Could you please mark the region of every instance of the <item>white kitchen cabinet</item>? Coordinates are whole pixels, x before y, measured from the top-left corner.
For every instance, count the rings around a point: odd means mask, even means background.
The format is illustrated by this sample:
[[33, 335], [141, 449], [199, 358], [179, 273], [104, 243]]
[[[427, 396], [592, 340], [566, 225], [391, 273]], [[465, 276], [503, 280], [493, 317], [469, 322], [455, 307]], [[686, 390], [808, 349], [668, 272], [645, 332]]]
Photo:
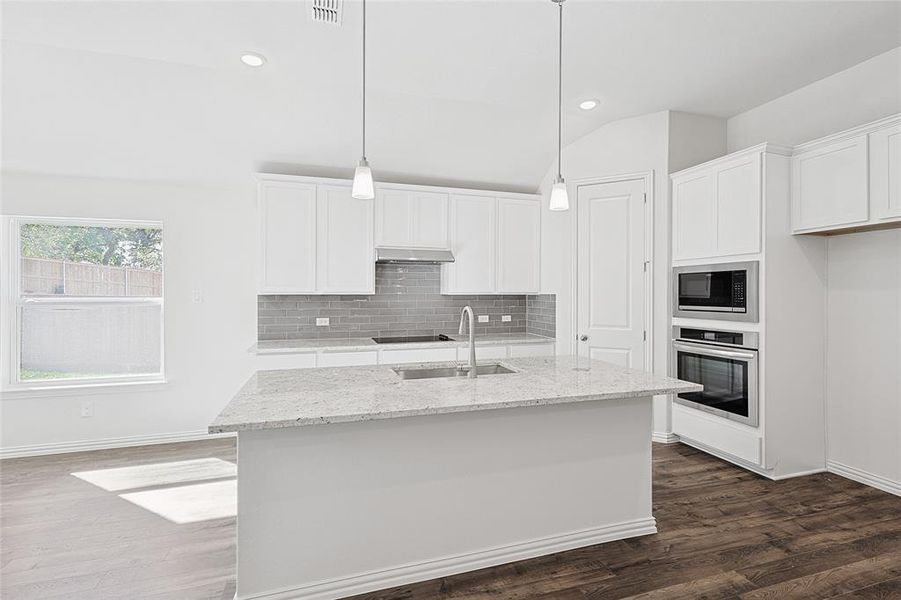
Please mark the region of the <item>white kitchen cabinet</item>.
[[430, 362], [452, 362], [456, 360], [456, 350], [452, 347], [445, 347], [442, 348], [400, 349], [394, 350], [384, 349], [380, 350], [379, 364], [394, 364], [407, 363]]
[[259, 186], [258, 197], [259, 231], [260, 241], [259, 294], [316, 293], [316, 185], [272, 181], [262, 181]]
[[317, 367], [323, 367], [363, 366], [378, 364], [378, 351], [324, 351], [318, 354], [317, 361]]
[[678, 260], [707, 257], [716, 255], [716, 216], [712, 174], [708, 172], [699, 172], [687, 177], [673, 180], [673, 208], [674, 238], [673, 259]]
[[873, 218], [882, 221], [901, 219], [901, 123], [896, 123], [869, 134], [870, 186], [870, 201]]
[[541, 205], [536, 201], [507, 198], [497, 198], [497, 292], [503, 294], [531, 294], [538, 293], [540, 289], [540, 229]]
[[802, 149], [796, 150], [792, 158], [792, 228], [794, 232], [801, 232], [864, 223], [869, 217], [868, 200], [867, 135], [859, 135]]
[[448, 194], [443, 193], [379, 187], [376, 197], [376, 221], [375, 240], [377, 246], [431, 248], [448, 249]]
[[555, 354], [555, 343], [538, 343], [536, 344], [510, 344], [510, 358], [523, 357], [551, 356]]
[[372, 200], [360, 200], [352, 198], [350, 185], [318, 185], [317, 193], [317, 292], [327, 294], [374, 294], [374, 247], [373, 230], [374, 204]]
[[759, 253], [761, 249], [761, 182], [762, 178], [761, 157], [766, 147], [757, 146], [673, 175], [673, 260], [686, 260], [702, 258], [715, 258]]
[[[496, 359], [504, 359], [508, 357], [508, 346], [504, 345], [496, 346], [486, 346], [476, 345], [476, 353], [477, 361]], [[468, 361], [469, 357], [469, 350], [468, 346], [462, 346], [457, 348], [457, 361]]]
[[798, 234], [831, 234], [901, 226], [901, 113], [884, 119], [799, 145], [794, 150], [792, 161], [792, 232]]
[[445, 294], [490, 294], [496, 291], [497, 202], [494, 196], [464, 195], [452, 195], [450, 199], [450, 224], [451, 246], [456, 262], [443, 265], [441, 284], [441, 291]]
[[761, 186], [762, 174], [760, 153], [753, 153], [719, 165], [715, 172], [716, 248], [717, 255], [724, 256], [759, 253], [761, 249]]

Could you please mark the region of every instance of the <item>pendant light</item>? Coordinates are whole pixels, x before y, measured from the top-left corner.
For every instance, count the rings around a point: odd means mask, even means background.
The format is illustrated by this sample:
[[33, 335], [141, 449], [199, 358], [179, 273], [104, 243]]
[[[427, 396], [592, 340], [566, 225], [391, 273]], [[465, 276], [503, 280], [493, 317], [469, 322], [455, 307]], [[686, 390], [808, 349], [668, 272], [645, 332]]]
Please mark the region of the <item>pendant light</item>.
[[362, 155], [359, 163], [355, 170], [351, 196], [356, 199], [367, 200], [374, 198], [374, 185], [371, 171], [365, 154], [366, 114], [366, 0], [362, 0], [363, 12], [362, 41]]
[[569, 204], [566, 186], [562, 173], [561, 163], [562, 147], [562, 46], [563, 2], [566, 0], [550, 0], [557, 5], [559, 9], [558, 50], [558, 140], [557, 175], [551, 190], [549, 205], [549, 210], [556, 211], [564, 211], [569, 209]]

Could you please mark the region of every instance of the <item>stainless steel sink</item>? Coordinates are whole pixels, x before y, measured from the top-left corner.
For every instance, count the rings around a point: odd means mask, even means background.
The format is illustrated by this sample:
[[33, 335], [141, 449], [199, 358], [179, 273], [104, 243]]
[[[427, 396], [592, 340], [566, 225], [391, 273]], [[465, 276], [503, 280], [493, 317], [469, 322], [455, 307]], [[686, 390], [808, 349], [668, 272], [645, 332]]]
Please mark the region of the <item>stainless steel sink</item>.
[[[402, 379], [416, 379], [437, 378], [460, 377], [468, 377], [469, 371], [469, 366], [461, 366], [459, 367], [409, 368], [398, 367], [393, 369]], [[515, 371], [495, 362], [494, 364], [488, 364], [478, 365], [476, 371], [479, 376], [484, 375], [495, 375], [515, 373]]]

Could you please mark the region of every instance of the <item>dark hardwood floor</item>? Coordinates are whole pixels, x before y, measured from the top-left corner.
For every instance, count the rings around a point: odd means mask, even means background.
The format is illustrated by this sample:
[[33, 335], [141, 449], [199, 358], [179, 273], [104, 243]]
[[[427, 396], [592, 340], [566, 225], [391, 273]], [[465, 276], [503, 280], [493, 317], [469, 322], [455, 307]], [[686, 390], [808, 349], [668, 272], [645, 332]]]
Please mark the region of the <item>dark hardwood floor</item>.
[[[901, 599], [901, 499], [828, 473], [773, 483], [681, 444], [654, 447], [654, 513], [658, 520], [659, 534], [590, 547], [360, 596], [355, 600], [488, 599], [600, 600], [626, 598], [739, 598], [744, 600], [810, 598]], [[0, 594], [4, 600], [43, 598], [114, 598], [231, 599], [234, 594], [234, 518], [226, 517], [178, 525], [119, 497], [122, 491], [108, 491], [73, 476], [73, 472], [212, 457], [235, 461], [233, 440], [214, 441], [112, 450], [2, 461], [1, 507]], [[150, 488], [162, 489], [186, 484], [180, 481]]]

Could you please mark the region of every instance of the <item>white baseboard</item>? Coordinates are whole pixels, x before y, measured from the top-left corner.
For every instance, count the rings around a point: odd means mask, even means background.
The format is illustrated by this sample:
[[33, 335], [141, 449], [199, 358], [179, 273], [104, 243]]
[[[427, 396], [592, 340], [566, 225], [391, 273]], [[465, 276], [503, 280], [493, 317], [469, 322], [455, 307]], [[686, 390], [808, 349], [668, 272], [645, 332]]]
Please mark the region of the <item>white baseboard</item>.
[[236, 595], [236, 600], [332, 600], [354, 595], [442, 577], [587, 546], [633, 537], [657, 533], [656, 520], [651, 517], [642, 519], [556, 536], [414, 564], [409, 564], [375, 572], [371, 572], [344, 578], [323, 581], [303, 586], [246, 596]]
[[875, 488], [901, 497], [901, 482], [896, 481], [877, 475], [833, 461], [827, 461], [827, 471]]
[[670, 443], [675, 443], [679, 441], [679, 436], [671, 432], [660, 432], [654, 431], [652, 434], [652, 440], [653, 442], [669, 444]]
[[9, 447], [0, 448], [0, 459], [6, 459], [106, 449], [170, 443], [192, 441], [225, 437], [234, 437], [234, 433], [210, 434], [203, 430], [185, 432], [156, 434], [95, 440], [78, 441]]

